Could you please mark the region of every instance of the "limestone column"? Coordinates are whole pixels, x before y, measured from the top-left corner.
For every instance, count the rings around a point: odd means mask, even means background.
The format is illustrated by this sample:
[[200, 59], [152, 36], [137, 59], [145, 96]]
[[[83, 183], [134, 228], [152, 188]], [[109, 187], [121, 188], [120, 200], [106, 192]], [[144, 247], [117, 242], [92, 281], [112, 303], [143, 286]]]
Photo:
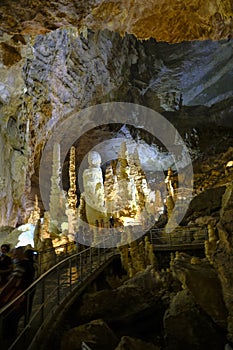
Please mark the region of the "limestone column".
[[40, 209], [38, 205], [38, 197], [39, 196], [35, 195], [34, 208], [31, 212], [30, 216], [28, 220], [28, 223], [30, 223], [34, 225], [36, 225], [38, 221], [40, 218]]
[[100, 221], [102, 219], [106, 219], [106, 212], [104, 191], [102, 171], [100, 166], [101, 162], [101, 158], [98, 152], [93, 151], [88, 153], [88, 161], [89, 165], [88, 169], [85, 169], [83, 173], [83, 183], [84, 189], [85, 207], [86, 215], [88, 223], [95, 226], [96, 220]]
[[77, 229], [77, 211], [76, 207], [77, 203], [76, 185], [76, 181], [75, 160], [75, 147], [72, 146], [70, 150], [69, 174], [70, 186], [68, 192], [68, 209], [67, 207], [66, 212], [68, 219], [68, 233], [70, 234], [74, 234]]
[[60, 185], [60, 176], [61, 172], [60, 159], [60, 144], [56, 143], [54, 144], [53, 153], [52, 175], [51, 178], [51, 187], [50, 198], [49, 209], [51, 221], [56, 225], [59, 226], [64, 221], [65, 213], [65, 197]]

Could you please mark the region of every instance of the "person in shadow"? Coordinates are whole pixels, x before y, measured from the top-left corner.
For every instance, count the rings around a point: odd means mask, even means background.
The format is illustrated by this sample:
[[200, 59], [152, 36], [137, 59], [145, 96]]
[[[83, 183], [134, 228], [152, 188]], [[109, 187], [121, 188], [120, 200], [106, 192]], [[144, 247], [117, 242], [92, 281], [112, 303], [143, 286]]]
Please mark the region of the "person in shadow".
[[[0, 293], [0, 309], [18, 297], [22, 292], [28, 288], [33, 281], [35, 273], [34, 267], [31, 261], [27, 258], [25, 256], [23, 247], [19, 247], [12, 250], [12, 256], [14, 267], [9, 279], [9, 280]], [[14, 303], [10, 307], [3, 316], [2, 323], [2, 335], [5, 340], [10, 340], [14, 339], [17, 334], [18, 323], [21, 317], [27, 313], [28, 307], [28, 302], [25, 294]], [[29, 299], [29, 305], [30, 303], [30, 297]]]
[[10, 250], [10, 246], [7, 244], [3, 244], [1, 245], [0, 258], [0, 289], [6, 284], [11, 273], [13, 268], [12, 260], [10, 256], [8, 255]]

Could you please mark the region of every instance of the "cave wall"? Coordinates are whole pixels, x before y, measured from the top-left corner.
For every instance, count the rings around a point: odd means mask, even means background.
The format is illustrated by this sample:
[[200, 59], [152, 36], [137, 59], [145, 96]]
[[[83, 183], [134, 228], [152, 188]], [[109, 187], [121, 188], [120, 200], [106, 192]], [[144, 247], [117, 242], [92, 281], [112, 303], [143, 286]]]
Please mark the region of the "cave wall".
[[[9, 36], [7, 41], [1, 43], [0, 55], [2, 59], [1, 70], [1, 134], [2, 153], [1, 164], [1, 225], [13, 225], [24, 220], [25, 212], [30, 211], [35, 190], [38, 185], [38, 169], [42, 149], [54, 126], [73, 110], [79, 110], [98, 103], [113, 101], [125, 101], [141, 104], [161, 112], [165, 110], [176, 112], [179, 108], [179, 100], [181, 92], [185, 102], [202, 101], [204, 95], [207, 105], [226, 98], [232, 93], [232, 86], [222, 83], [223, 76], [231, 74], [231, 58], [232, 41], [216, 42], [199, 42], [170, 45], [163, 43], [158, 43], [153, 39], [141, 42], [131, 35], [127, 35], [122, 39], [119, 34], [107, 30], [96, 32], [89, 31], [81, 34], [74, 28], [67, 28], [53, 31], [33, 38], [29, 36]], [[206, 87], [210, 88], [212, 83], [214, 93], [208, 93]], [[195, 126], [195, 119], [192, 119], [190, 130]], [[201, 112], [203, 119], [207, 113], [206, 110]], [[179, 119], [179, 111], [174, 120]]]
[[[185, 134], [185, 127], [189, 124], [188, 138], [193, 132], [197, 116], [212, 122], [212, 118], [229, 121], [228, 115], [232, 113], [232, 86], [231, 82], [232, 70], [231, 8], [230, 1], [211, 1], [207, 7], [204, 1], [198, 3], [181, 1], [175, 5], [169, 1], [154, 2], [98, 1], [67, 1], [49, 2], [42, 0], [15, 1], [3, 0], [0, 9], [0, 145], [1, 149], [0, 168], [0, 225], [15, 225], [22, 222], [32, 206], [32, 201], [38, 185], [38, 170], [41, 153], [53, 127], [74, 109], [79, 110], [98, 103], [113, 101], [124, 101], [142, 104], [162, 113], [168, 111], [175, 113], [168, 116], [170, 121], [182, 119], [183, 129], [181, 133]], [[184, 106], [195, 106], [203, 103], [207, 108], [198, 111], [189, 118], [193, 111], [183, 108], [179, 102], [182, 96]], [[224, 107], [210, 113], [208, 108], [217, 103], [224, 103]], [[207, 39], [223, 39], [219, 41], [196, 41], [178, 43], [184, 40]], [[143, 38], [156, 37], [146, 41], [138, 40], [134, 35]], [[167, 44], [162, 39], [175, 44]], [[230, 102], [225, 106], [226, 98]]]

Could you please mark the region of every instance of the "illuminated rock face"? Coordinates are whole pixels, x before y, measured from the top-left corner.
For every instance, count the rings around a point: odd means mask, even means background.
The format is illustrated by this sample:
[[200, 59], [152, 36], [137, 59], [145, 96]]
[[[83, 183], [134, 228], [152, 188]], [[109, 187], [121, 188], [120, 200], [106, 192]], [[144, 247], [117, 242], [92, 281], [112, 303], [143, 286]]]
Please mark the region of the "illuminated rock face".
[[[106, 30], [94, 33], [89, 31], [86, 35], [79, 35], [75, 28], [67, 28], [54, 31], [42, 36], [32, 37], [11, 35], [0, 37], [4, 44], [0, 46], [0, 106], [1, 110], [0, 129], [1, 164], [0, 169], [0, 189], [1, 225], [21, 223], [30, 213], [35, 193], [38, 193], [38, 171], [41, 153], [52, 127], [75, 108], [84, 108], [97, 103], [115, 100], [130, 101], [147, 106], [158, 111], [176, 111], [177, 102], [182, 91], [184, 105], [205, 104], [209, 106], [232, 95], [232, 85], [228, 77], [232, 74], [231, 42], [193, 42], [171, 45], [156, 42], [152, 39], [146, 42], [137, 41], [135, 37], [128, 35], [122, 38], [117, 34]], [[222, 112], [218, 112], [213, 118], [221, 119]], [[207, 109], [203, 116], [212, 117]], [[176, 113], [182, 116], [182, 109]], [[193, 119], [194, 126], [196, 123], [196, 115]], [[11, 51], [19, 53], [11, 56]], [[228, 108], [230, 116], [231, 104]], [[31, 184], [34, 188], [31, 194]], [[39, 203], [42, 210], [40, 198]]]
[[105, 218], [105, 213], [106, 209], [105, 208], [104, 191], [102, 171], [100, 167], [101, 159], [100, 155], [97, 152], [93, 151], [89, 153], [88, 158], [89, 168], [84, 171], [83, 175], [84, 195], [86, 206], [86, 215], [88, 223], [92, 225], [96, 225], [96, 220], [100, 221], [101, 218]]
[[60, 176], [61, 171], [60, 158], [60, 145], [57, 143], [54, 144], [53, 153], [53, 163], [52, 167], [51, 188], [49, 210], [50, 217], [52, 222], [59, 227], [60, 225], [63, 221], [65, 213], [65, 196], [63, 190], [61, 189]]
[[[139, 225], [143, 224], [148, 220], [150, 215], [154, 216], [161, 208], [155, 206], [155, 192], [150, 189], [147, 183], [144, 172], [142, 170], [139, 158], [136, 149], [133, 154], [128, 154], [127, 146], [126, 142], [122, 142], [117, 160], [112, 160], [105, 173], [105, 180], [103, 181], [102, 171], [100, 166], [101, 160], [99, 153], [92, 151], [88, 154], [89, 168], [83, 171], [83, 176], [84, 192], [81, 196], [85, 199], [85, 203], [87, 222], [93, 225], [101, 226], [102, 219], [105, 226], [109, 224], [110, 216], [117, 220], [113, 224], [126, 226], [131, 225]], [[138, 156], [135, 158], [135, 153]]]

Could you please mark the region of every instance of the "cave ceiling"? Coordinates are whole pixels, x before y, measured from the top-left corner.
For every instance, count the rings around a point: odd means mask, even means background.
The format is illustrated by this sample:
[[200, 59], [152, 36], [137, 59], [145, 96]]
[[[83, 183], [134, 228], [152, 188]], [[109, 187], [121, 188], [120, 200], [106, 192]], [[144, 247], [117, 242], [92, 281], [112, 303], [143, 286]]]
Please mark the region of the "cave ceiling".
[[44, 34], [55, 29], [67, 26], [73, 26], [80, 29], [86, 26], [94, 31], [106, 28], [113, 31], [117, 31], [123, 35], [126, 33], [135, 35], [138, 39], [146, 39], [153, 37], [158, 41], [164, 41], [172, 43], [184, 41], [209, 39], [216, 40], [232, 36], [232, 16], [233, 6], [231, 0], [181, 0], [177, 1], [167, 0], [151, 0], [147, 1], [137, 0], [84, 0], [80, 1], [74, 0], [67, 1], [61, 0], [56, 1], [34, 0], [20, 0], [16, 1], [8, 0], [2, 0], [0, 10], [1, 22], [0, 27], [3, 33], [17, 33], [34, 35], [39, 34]]

